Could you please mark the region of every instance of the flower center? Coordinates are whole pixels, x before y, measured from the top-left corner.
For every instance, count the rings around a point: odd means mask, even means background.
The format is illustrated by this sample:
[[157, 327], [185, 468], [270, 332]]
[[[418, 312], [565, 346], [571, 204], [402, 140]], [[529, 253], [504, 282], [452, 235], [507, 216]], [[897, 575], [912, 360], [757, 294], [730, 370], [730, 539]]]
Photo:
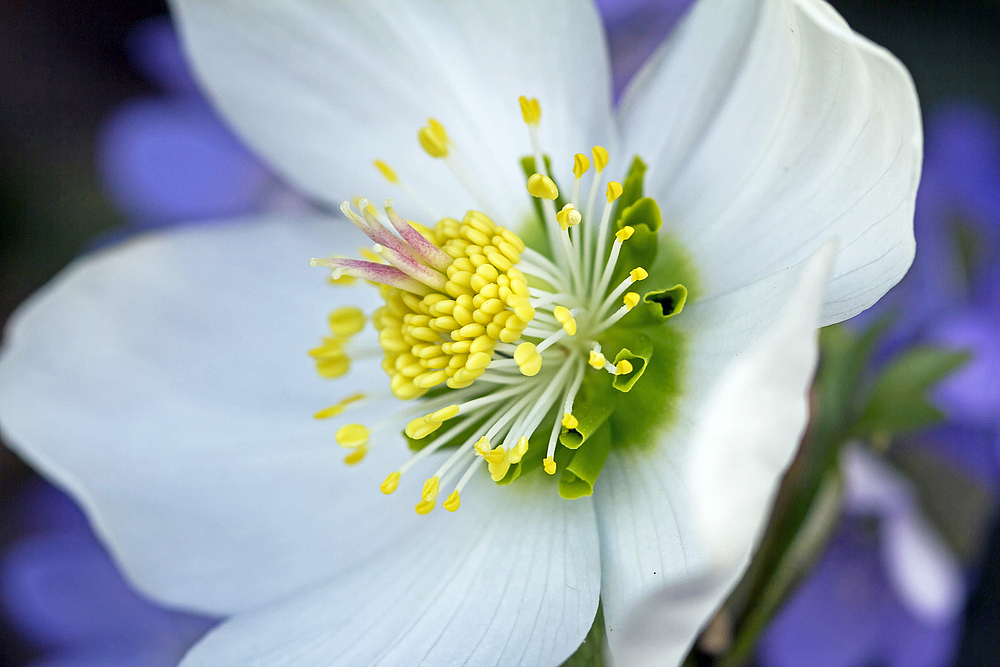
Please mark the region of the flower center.
[[[537, 466], [552, 476], [562, 468], [558, 491], [567, 498], [589, 495], [610, 449], [623, 437], [636, 441], [635, 422], [648, 431], [670, 409], [677, 385], [682, 339], [667, 321], [682, 310], [688, 289], [675, 278], [691, 271], [679, 252], [659, 253], [660, 212], [654, 200], [642, 196], [643, 162], [636, 158], [623, 184], [601, 178], [610, 158], [603, 147], [592, 148], [594, 172], [585, 206], [581, 211], [581, 184], [592, 163], [583, 153], [574, 157], [572, 196], [565, 200], [550, 174], [535, 170], [546, 163], [537, 132], [541, 111], [537, 101], [521, 98], [521, 111], [532, 141], [533, 155], [523, 160], [527, 191], [534, 200], [544, 234], [534, 248], [481, 211], [468, 211], [461, 220], [443, 217], [431, 228], [402, 218], [387, 199], [381, 212], [364, 199], [341, 205], [342, 212], [376, 244], [365, 260], [337, 257], [313, 259], [311, 265], [331, 268], [334, 283], [359, 277], [377, 285], [385, 303], [371, 315], [390, 389], [396, 398], [417, 403], [370, 427], [351, 422], [338, 428], [337, 443], [351, 450], [344, 462], [360, 463], [377, 431], [402, 428], [415, 453], [382, 483], [383, 493], [394, 493], [403, 474], [442, 448], [452, 452], [425, 483], [416, 510], [423, 515], [433, 510], [442, 484], [456, 482], [443, 504], [450, 512], [459, 509], [460, 494], [479, 466], [486, 465], [493, 480], [504, 485]], [[311, 352], [323, 377], [339, 377], [348, 371], [351, 359], [379, 352], [356, 344], [354, 338], [364, 327], [366, 317], [358, 308], [343, 308], [330, 315], [331, 334]], [[445, 160], [459, 181], [489, 210], [442, 124], [432, 119], [418, 134], [419, 143], [431, 157]], [[630, 396], [651, 415], [630, 417], [631, 425], [615, 429], [615, 408]], [[317, 418], [332, 418], [371, 398], [355, 394], [315, 414]], [[385, 162], [374, 163], [386, 179], [421, 201]], [[632, 288], [640, 281], [653, 287], [642, 295]], [[660, 379], [639, 383], [650, 368]], [[596, 206], [603, 184], [604, 199], [598, 216]]]

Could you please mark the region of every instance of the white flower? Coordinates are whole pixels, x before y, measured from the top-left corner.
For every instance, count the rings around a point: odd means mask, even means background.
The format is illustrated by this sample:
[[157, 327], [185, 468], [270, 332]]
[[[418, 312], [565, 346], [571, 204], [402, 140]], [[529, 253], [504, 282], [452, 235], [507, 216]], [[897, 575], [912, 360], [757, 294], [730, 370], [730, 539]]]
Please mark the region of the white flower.
[[[530, 455], [538, 466], [560, 433], [559, 412], [570, 412], [579, 372], [609, 381], [616, 364], [583, 365], [616, 305], [600, 313], [599, 260], [559, 258], [563, 230], [549, 221], [558, 267], [529, 252], [518, 266], [566, 290], [534, 291], [528, 304], [507, 298], [503, 307], [524, 314], [521, 342], [532, 343], [514, 364], [499, 333], [490, 367], [468, 387], [495, 401], [502, 381], [529, 403], [495, 403], [529, 435], [528, 407], [541, 404], [555, 416], [536, 426], [543, 444], [518, 454], [513, 440], [499, 453], [473, 446], [429, 489], [420, 486], [456, 449], [441, 449], [380, 493], [379, 484], [408, 460], [398, 411], [417, 404], [417, 418], [434, 399], [396, 400], [377, 358], [364, 357], [365, 333], [315, 352], [334, 376], [338, 349], [353, 356], [347, 375], [321, 380], [303, 351], [313, 346], [330, 310], [357, 304], [369, 315], [383, 299], [368, 287], [333, 288], [304, 260], [326, 252], [353, 254], [364, 237], [330, 218], [264, 220], [193, 228], [149, 236], [81, 259], [26, 304], [11, 321], [0, 366], [0, 424], [9, 443], [84, 503], [97, 529], [136, 585], [162, 602], [231, 617], [190, 652], [187, 667], [230, 665], [559, 665], [581, 644], [602, 601], [609, 651], [620, 665], [675, 665], [742, 572], [806, 419], [806, 394], [816, 358], [815, 328], [861, 312], [901, 278], [913, 256], [912, 213], [922, 151], [916, 94], [904, 68], [887, 53], [858, 36], [821, 0], [707, 0], [697, 5], [631, 85], [619, 110], [611, 109], [605, 40], [594, 7], [581, 1], [404, 2], [175, 0], [174, 7], [195, 65], [209, 92], [238, 130], [293, 183], [322, 203], [392, 195], [401, 214], [428, 224], [478, 208], [517, 233], [533, 213], [520, 163], [524, 155], [548, 155], [555, 182], [572, 192], [574, 155], [604, 145], [611, 159], [601, 174], [583, 178], [570, 242], [613, 245], [597, 210], [587, 215], [589, 182], [623, 181], [634, 154], [649, 163], [644, 190], [663, 214], [659, 256], [642, 291], [664, 289], [686, 253], [698, 281], [683, 312], [655, 330], [687, 342], [654, 358], [669, 363], [614, 397], [614, 440], [592, 495], [566, 501], [557, 491], [556, 479], [534, 469], [506, 486], [492, 483], [482, 456], [501, 478]], [[367, 439], [360, 427], [340, 433], [362, 464], [345, 468], [333, 438], [341, 422], [309, 419], [309, 413], [358, 392], [368, 397], [350, 405], [350, 422], [394, 425]], [[358, 219], [419, 282], [440, 288], [428, 247], [414, 256], [371, 220]], [[411, 501], [428, 502], [467, 465], [459, 511], [414, 514]], [[553, 218], [552, 184], [538, 177], [530, 188]], [[354, 332], [354, 311], [338, 309], [341, 332]], [[387, 282], [419, 288], [386, 268]], [[531, 354], [562, 329], [547, 355]], [[649, 234], [636, 251], [657, 246]]]

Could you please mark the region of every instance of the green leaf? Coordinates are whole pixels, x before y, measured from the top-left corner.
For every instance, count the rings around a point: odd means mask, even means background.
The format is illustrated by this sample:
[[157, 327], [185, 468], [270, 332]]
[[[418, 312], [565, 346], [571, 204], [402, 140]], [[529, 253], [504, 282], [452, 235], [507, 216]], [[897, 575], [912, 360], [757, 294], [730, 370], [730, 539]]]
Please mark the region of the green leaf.
[[593, 495], [593, 486], [603, 467], [611, 448], [611, 427], [606, 424], [590, 437], [583, 446], [576, 449], [570, 462], [563, 467], [558, 486], [560, 496], [566, 499], [573, 499]]
[[884, 435], [921, 429], [943, 421], [944, 415], [927, 398], [928, 391], [968, 361], [970, 354], [926, 346], [917, 346], [906, 351], [892, 360], [877, 378], [856, 430], [857, 435]]

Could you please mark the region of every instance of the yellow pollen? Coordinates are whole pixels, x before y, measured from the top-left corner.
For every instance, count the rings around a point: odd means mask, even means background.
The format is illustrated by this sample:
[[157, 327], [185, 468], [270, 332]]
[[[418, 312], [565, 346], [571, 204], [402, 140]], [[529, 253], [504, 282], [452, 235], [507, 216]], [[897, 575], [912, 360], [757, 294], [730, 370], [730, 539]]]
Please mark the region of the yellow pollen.
[[630, 272], [630, 276], [633, 281], [639, 281], [643, 280], [648, 277], [648, 272], [641, 267], [637, 267]]
[[564, 413], [562, 420], [562, 426], [566, 428], [571, 430], [577, 428], [578, 424], [578, 420], [572, 414], [568, 413]]
[[450, 512], [454, 512], [458, 510], [460, 505], [460, 495], [458, 490], [454, 490], [443, 503], [443, 507]]
[[338, 309], [332, 312], [329, 317], [329, 326], [334, 335], [341, 338], [345, 338], [353, 335], [359, 332], [364, 326], [365, 318], [363, 313], [359, 308], [351, 306], [347, 306]]
[[397, 489], [401, 476], [401, 472], [396, 471], [389, 474], [380, 486], [380, 490], [387, 495], [392, 494]]
[[314, 414], [314, 418], [319, 419], [327, 419], [341, 414], [349, 405], [365, 398], [365, 393], [358, 392], [343, 399], [336, 404], [318, 411]]
[[[417, 231], [451, 258], [451, 264], [444, 269], [445, 285], [423, 296], [394, 287], [378, 286], [386, 304], [375, 311], [371, 318], [384, 352], [382, 367], [391, 378], [390, 387], [396, 397], [405, 400], [416, 398], [442, 383], [454, 389], [470, 386], [490, 366], [497, 342], [515, 343], [536, 314], [528, 299], [530, 295], [526, 277], [517, 267], [525, 247], [523, 241], [514, 233], [493, 223], [489, 217], [479, 211], [469, 211], [462, 220], [443, 218], [432, 229], [416, 227]], [[432, 420], [421, 425], [419, 419], [412, 422], [408, 436], [418, 425], [425, 436], [437, 429]]]
[[573, 173], [576, 178], [580, 178], [589, 170], [590, 162], [588, 158], [583, 153], [578, 153], [574, 155], [574, 162]]
[[607, 150], [601, 146], [594, 146], [592, 150], [593, 161], [595, 167], [598, 172], [602, 172], [607, 165], [609, 160], [609, 156]]
[[623, 191], [623, 186], [619, 183], [614, 181], [610, 181], [607, 186], [606, 193], [606, 199], [608, 203], [612, 203], [620, 197]]
[[440, 480], [438, 476], [434, 476], [425, 481], [421, 495], [423, 500], [427, 502], [433, 502], [436, 498], [438, 494]]
[[589, 363], [593, 368], [598, 369], [603, 369], [606, 363], [607, 363], [606, 358], [603, 354], [591, 349], [589, 357]]
[[558, 196], [558, 190], [554, 182], [546, 175], [539, 173], [534, 173], [527, 179], [527, 190], [531, 196], [551, 200], [555, 200]]
[[548, 457], [543, 460], [543, 466], [546, 473], [550, 475], [554, 475], [556, 471], [556, 465], [553, 457]]
[[625, 375], [631, 373], [633, 370], [633, 365], [627, 360], [623, 359], [617, 363], [616, 368], [615, 375]]
[[490, 453], [491, 449], [491, 444], [489, 440], [486, 436], [483, 436], [475, 443], [474, 448], [476, 453], [484, 458]]
[[350, 448], [362, 447], [368, 444], [370, 434], [369, 429], [361, 424], [354, 423], [341, 426], [336, 433], [336, 440], [341, 447]]
[[634, 233], [634, 228], [630, 226], [626, 225], [616, 232], [615, 231], [615, 235], [618, 241], [623, 242], [629, 239]]
[[623, 300], [624, 304], [629, 311], [633, 308], [639, 303], [640, 297], [636, 292], [629, 292], [624, 295]]
[[505, 455], [506, 453], [502, 445], [498, 445], [498, 446], [489, 451], [483, 458], [490, 464], [501, 464], [505, 459]]
[[368, 448], [363, 446], [355, 448], [352, 452], [345, 456], [343, 460], [346, 465], [354, 465], [362, 461], [367, 453]]
[[431, 157], [438, 158], [443, 158], [447, 156], [449, 152], [448, 144], [449, 142], [448, 136], [442, 124], [434, 119], [428, 119], [428, 124], [418, 131], [418, 139], [421, 146]]
[[581, 222], [582, 216], [575, 208], [572, 204], [567, 204], [557, 213], [556, 218], [562, 229], [564, 230], [577, 225]]
[[577, 328], [577, 324], [575, 320], [568, 309], [563, 306], [556, 306], [553, 310], [553, 314], [556, 320], [562, 325], [565, 332], [571, 336], [576, 334]]
[[535, 345], [529, 342], [525, 342], [518, 345], [516, 349], [513, 357], [523, 375], [530, 377], [535, 375], [540, 371], [542, 364], [542, 358]]
[[539, 102], [536, 98], [528, 98], [522, 95], [519, 100], [522, 117], [525, 123], [529, 125], [537, 126], [539, 122], [541, 113]]
[[381, 160], [375, 160], [374, 165], [385, 179], [392, 184], [398, 184], [399, 180], [395, 171], [385, 162]]
[[415, 506], [415, 510], [418, 514], [423, 515], [427, 515], [434, 509], [435, 505], [435, 501], [421, 501]]

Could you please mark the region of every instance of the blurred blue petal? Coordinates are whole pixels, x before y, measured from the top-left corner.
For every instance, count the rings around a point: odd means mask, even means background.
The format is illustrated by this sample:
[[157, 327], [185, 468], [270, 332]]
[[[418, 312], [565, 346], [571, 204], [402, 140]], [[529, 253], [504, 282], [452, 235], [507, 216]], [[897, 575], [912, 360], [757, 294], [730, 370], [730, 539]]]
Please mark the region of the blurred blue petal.
[[945, 412], [950, 421], [966, 423], [975, 426], [992, 426], [1000, 423], [1000, 321], [991, 313], [973, 309], [965, 309], [940, 320], [929, 332], [929, 340], [947, 348], [967, 350], [973, 355], [969, 362], [941, 385], [935, 393], [935, 401]]
[[132, 65], [149, 79], [167, 92], [197, 97], [201, 96], [198, 86], [187, 65], [178, 37], [169, 18], [165, 16], [149, 19], [138, 24], [129, 33], [126, 44], [126, 53]]
[[212, 626], [211, 620], [164, 609], [148, 602], [129, 587], [106, 552], [89, 529], [82, 514], [65, 495], [40, 482], [22, 496], [22, 508], [31, 533], [15, 543], [0, 561], [2, 607], [9, 622], [27, 641], [45, 650], [47, 665], [174, 665], [186, 649]]

